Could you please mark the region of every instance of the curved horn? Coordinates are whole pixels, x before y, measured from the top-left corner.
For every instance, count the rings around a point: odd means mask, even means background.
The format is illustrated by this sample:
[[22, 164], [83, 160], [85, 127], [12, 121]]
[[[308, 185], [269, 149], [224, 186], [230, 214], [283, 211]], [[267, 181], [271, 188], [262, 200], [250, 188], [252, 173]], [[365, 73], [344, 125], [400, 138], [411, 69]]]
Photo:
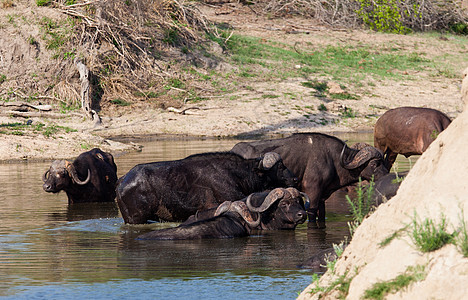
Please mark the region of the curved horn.
[[238, 213], [250, 227], [254, 228], [260, 225], [261, 219], [260, 213], [256, 213], [256, 220], [254, 220], [252, 215], [247, 206], [243, 201], [234, 201], [230, 206], [230, 211], [233, 211]]
[[74, 182], [80, 185], [84, 185], [88, 183], [90, 181], [91, 177], [90, 171], [88, 168], [88, 171], [87, 178], [83, 181], [80, 180], [78, 176], [77, 172], [73, 164], [72, 164], [67, 161], [66, 162], [66, 168], [71, 177]]
[[232, 203], [231, 201], [226, 201], [224, 202], [218, 206], [214, 214], [214, 216], [218, 216], [223, 214], [229, 211], [230, 207], [231, 207]]
[[292, 198], [296, 198], [300, 196], [300, 192], [295, 188], [291, 187], [286, 188], [286, 190], [291, 194]]
[[291, 195], [293, 198], [297, 198], [299, 197], [303, 198], [304, 204], [304, 208], [307, 210], [310, 206], [310, 200], [307, 194], [303, 192], [298, 191], [296, 188], [290, 187], [286, 189]]
[[279, 154], [275, 152], [267, 152], [264, 156], [261, 162], [263, 169], [267, 170], [273, 167], [281, 158]]
[[345, 167], [344, 158], [344, 153], [347, 146], [345, 142], [344, 145], [340, 155], [340, 165], [343, 167]]
[[281, 199], [285, 196], [285, 194], [284, 190], [280, 188], [275, 188], [277, 189], [272, 190], [265, 198], [263, 202], [260, 207], [254, 207], [251, 203], [250, 195], [246, 201], [246, 205], [250, 211], [260, 213], [265, 211], [275, 202]]
[[43, 182], [46, 182], [48, 177], [49, 172], [50, 174], [50, 169], [49, 169], [43, 174], [42, 178]]
[[[349, 169], [354, 169], [362, 165], [368, 161], [373, 158], [381, 157], [381, 154], [379, 150], [371, 146], [369, 146], [362, 149], [357, 153], [353, 159], [353, 160], [348, 163], [344, 163], [342, 159], [341, 160], [342, 163], [344, 168]], [[343, 148], [342, 155], [343, 155], [344, 150]]]
[[237, 201], [233, 202], [229, 201], [226, 201], [219, 205], [215, 212], [214, 216], [218, 216], [231, 211], [231, 212], [235, 212], [239, 214], [242, 218], [249, 226], [253, 228], [257, 227], [260, 223], [261, 222], [261, 218], [259, 213], [255, 213], [258, 215], [257, 216], [256, 220], [254, 220], [251, 213], [244, 202], [242, 201]]

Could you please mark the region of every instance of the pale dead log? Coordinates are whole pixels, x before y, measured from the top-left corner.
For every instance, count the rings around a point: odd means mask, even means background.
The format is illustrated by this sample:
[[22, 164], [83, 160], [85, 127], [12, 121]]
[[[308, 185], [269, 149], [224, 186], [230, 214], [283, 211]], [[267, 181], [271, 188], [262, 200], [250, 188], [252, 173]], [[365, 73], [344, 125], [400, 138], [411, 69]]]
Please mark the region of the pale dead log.
[[93, 118], [93, 114], [91, 110], [91, 87], [89, 79], [89, 70], [87, 67], [80, 59], [76, 58], [75, 61], [76, 66], [80, 74], [81, 88], [81, 100], [82, 108], [84, 112], [89, 118]]
[[13, 109], [19, 111], [28, 111], [30, 108], [35, 109], [41, 111], [49, 111], [53, 108], [52, 107], [51, 105], [34, 105], [29, 103], [23, 102], [2, 102], [1, 101], [0, 106], [7, 107], [10, 109]]

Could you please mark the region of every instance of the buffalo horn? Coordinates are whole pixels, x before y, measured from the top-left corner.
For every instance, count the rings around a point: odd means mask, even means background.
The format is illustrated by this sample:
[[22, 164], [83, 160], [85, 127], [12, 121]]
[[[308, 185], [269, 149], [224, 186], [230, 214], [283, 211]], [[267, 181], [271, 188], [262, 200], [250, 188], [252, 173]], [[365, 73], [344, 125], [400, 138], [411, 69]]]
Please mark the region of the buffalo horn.
[[260, 213], [265, 211], [275, 202], [281, 199], [285, 196], [284, 190], [280, 188], [275, 188], [277, 189], [272, 190], [265, 198], [263, 202], [260, 207], [255, 207], [251, 204], [251, 200], [249, 196], [246, 201], [246, 205], [250, 211]]
[[257, 227], [260, 223], [261, 222], [261, 218], [259, 213], [256, 214], [257, 216], [256, 220], [254, 220], [252, 215], [246, 205], [243, 201], [237, 201], [233, 202], [229, 201], [226, 201], [219, 205], [215, 213], [215, 217], [223, 214], [229, 212], [229, 211], [238, 213], [242, 218], [249, 226], [253, 228]]
[[254, 227], [260, 226], [259, 225], [261, 221], [261, 217], [259, 213], [255, 214], [257, 215], [256, 220], [254, 220], [251, 212], [243, 201], [236, 201], [231, 204], [230, 209], [232, 211], [239, 213], [242, 218], [246, 221], [251, 228], [256, 228]]
[[232, 203], [231, 201], [226, 201], [224, 202], [218, 206], [214, 214], [214, 216], [218, 216], [223, 214], [227, 212], [230, 208]]
[[310, 207], [310, 200], [307, 194], [303, 192], [299, 192], [296, 188], [290, 187], [289, 186], [286, 190], [291, 194], [292, 198], [296, 198], [299, 197], [303, 198], [304, 202], [304, 206], [306, 210]]
[[264, 156], [262, 160], [262, 163], [263, 169], [268, 170], [274, 166], [281, 158], [279, 154], [275, 152], [267, 152]]
[[90, 181], [91, 177], [90, 171], [88, 168], [88, 171], [87, 178], [83, 181], [80, 180], [78, 176], [77, 172], [73, 164], [72, 164], [67, 161], [66, 162], [66, 168], [71, 177], [73, 181], [79, 185], [84, 185], [88, 183]]
[[378, 149], [375, 148], [371, 146], [365, 147], [359, 151], [349, 163], [345, 163], [343, 160], [343, 156], [346, 145], [345, 145], [343, 149], [341, 154], [340, 159], [344, 168], [349, 169], [353, 169], [357, 168], [373, 158], [381, 157], [381, 154]]
[[43, 182], [47, 182], [46, 181], [48, 177], [48, 175], [50, 171], [50, 169], [48, 170], [43, 174], [42, 178]]

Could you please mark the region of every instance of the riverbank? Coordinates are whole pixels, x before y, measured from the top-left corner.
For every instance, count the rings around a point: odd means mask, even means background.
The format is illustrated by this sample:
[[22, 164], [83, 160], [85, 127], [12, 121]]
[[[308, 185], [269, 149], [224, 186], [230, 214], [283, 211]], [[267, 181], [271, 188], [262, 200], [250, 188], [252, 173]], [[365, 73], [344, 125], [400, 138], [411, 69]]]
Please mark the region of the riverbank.
[[[351, 30], [319, 26], [309, 19], [291, 18], [273, 19], [253, 13], [248, 7], [238, 3], [229, 3], [224, 5], [207, 5], [200, 8], [208, 20], [218, 24], [228, 23], [233, 33], [293, 48], [298, 52], [324, 49], [330, 46], [352, 50], [362, 48], [380, 51], [401, 51], [402, 55], [412, 55], [419, 59], [439, 61], [440, 54], [451, 55], [446, 60], [447, 66], [436, 65], [418, 70], [407, 69], [402, 71], [396, 67], [386, 72], [393, 76], [381, 77], [370, 74], [360, 78], [335, 79], [333, 75], [318, 74], [290, 77], [268, 75], [262, 65], [248, 65], [249, 75], [233, 77], [233, 70], [241, 68], [228, 59], [229, 53], [219, 52], [223, 60], [212, 69], [204, 69], [206, 75], [215, 72], [222, 77], [212, 78], [213, 84], [219, 80], [225, 80], [232, 88], [219, 91], [213, 95], [213, 88], [203, 87], [202, 91], [210, 91], [209, 95], [196, 101], [187, 101], [175, 106], [161, 105], [153, 101], [136, 101], [127, 106], [105, 102], [101, 104], [101, 124], [96, 124], [85, 117], [80, 110], [68, 111], [52, 103], [52, 111], [34, 111], [28, 115], [3, 110], [0, 116], [0, 162], [45, 160], [71, 158], [95, 146], [115, 154], [139, 149], [138, 141], [140, 136], [163, 137], [201, 137], [218, 138], [241, 137], [265, 137], [312, 131], [325, 133], [371, 131], [377, 118], [387, 110], [399, 106], [429, 107], [441, 110], [454, 119], [461, 111], [463, 106], [460, 99], [460, 82], [463, 65], [456, 62], [467, 53], [463, 38], [438, 34], [417, 34], [403, 35], [385, 34], [362, 30]], [[34, 61], [35, 52], [31, 50], [26, 38], [19, 40], [18, 36], [27, 37], [31, 24], [18, 20], [14, 26], [2, 26], [3, 38], [15, 37], [11, 42], [15, 49], [25, 49], [21, 55], [12, 53], [9, 69], [17, 71], [18, 78], [25, 74], [34, 74], [34, 69], [26, 69], [28, 60]], [[19, 5], [0, 11], [5, 21], [16, 12], [30, 12]], [[294, 64], [291, 69], [300, 70], [308, 65]], [[363, 60], [361, 66], [356, 66], [356, 71], [367, 68]], [[1, 87], [12, 84], [7, 76]], [[324, 84], [322, 92], [314, 83]], [[23, 31], [21, 35], [14, 34]]]

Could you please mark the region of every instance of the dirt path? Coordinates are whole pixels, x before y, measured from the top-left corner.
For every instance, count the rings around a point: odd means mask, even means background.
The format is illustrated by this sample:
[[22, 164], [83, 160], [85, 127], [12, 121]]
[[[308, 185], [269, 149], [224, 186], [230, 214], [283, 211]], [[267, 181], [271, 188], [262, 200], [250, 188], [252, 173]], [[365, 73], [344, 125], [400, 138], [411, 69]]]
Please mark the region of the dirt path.
[[[419, 106], [436, 108], [446, 113], [452, 118], [457, 116], [463, 108], [460, 99], [460, 78], [432, 78], [424, 74], [411, 74], [413, 79], [405, 81], [376, 81], [371, 92], [363, 94], [360, 100], [338, 100], [327, 102], [311, 95], [311, 89], [301, 85], [305, 78], [290, 78], [286, 80], [265, 82], [253, 80], [247, 85], [240, 85], [235, 92], [184, 106], [177, 111], [156, 108], [149, 105], [141, 104], [117, 111], [101, 111], [102, 125], [95, 127], [93, 123], [85, 120], [81, 117], [73, 116], [58, 120], [36, 117], [31, 119], [32, 125], [40, 123], [57, 124], [78, 130], [68, 133], [60, 131], [49, 138], [41, 134], [25, 135], [0, 135], [0, 161], [21, 160], [45, 160], [76, 157], [80, 153], [93, 147], [98, 147], [110, 152], [129, 151], [139, 149], [136, 145], [114, 142], [113, 138], [123, 136], [136, 137], [142, 135], [183, 135], [213, 137], [226, 137], [240, 135], [272, 135], [311, 131], [327, 132], [360, 131], [370, 131], [378, 116], [390, 108], [401, 106]], [[417, 35], [395, 36], [362, 31], [333, 30], [318, 26], [309, 20], [293, 19], [272, 20], [258, 16], [247, 8], [235, 3], [220, 7], [204, 7], [203, 11], [209, 19], [218, 22], [227, 22], [234, 28], [234, 32], [287, 43], [299, 47], [304, 43], [311, 43], [320, 47], [332, 44], [356, 43], [373, 40], [376, 44], [389, 43], [398, 43], [399, 47], [427, 46], [427, 52], [448, 51]], [[24, 122], [26, 119], [3, 116], [0, 120], [1, 124]], [[350, 108], [357, 113], [356, 117], [342, 118], [342, 110]], [[321, 104], [325, 104], [327, 111], [321, 111], [316, 109]], [[340, 86], [330, 81], [329, 86]]]

